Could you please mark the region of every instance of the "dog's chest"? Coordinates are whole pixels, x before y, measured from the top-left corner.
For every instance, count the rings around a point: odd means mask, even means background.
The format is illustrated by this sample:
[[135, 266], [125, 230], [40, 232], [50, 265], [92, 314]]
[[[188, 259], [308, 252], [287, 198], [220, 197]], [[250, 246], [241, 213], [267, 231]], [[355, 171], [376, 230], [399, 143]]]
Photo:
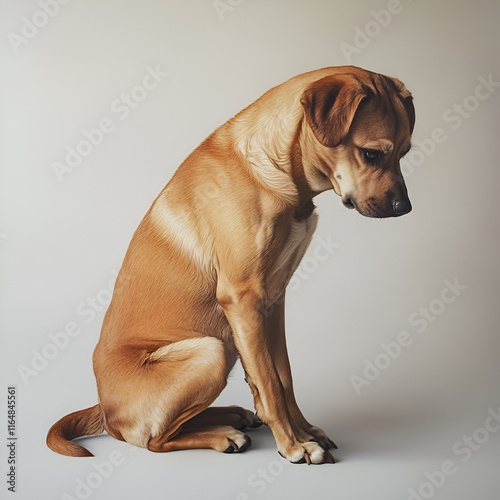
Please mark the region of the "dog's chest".
[[317, 214], [313, 212], [309, 217], [301, 220], [293, 220], [290, 227], [287, 235], [282, 246], [278, 251], [278, 257], [269, 275], [268, 286], [269, 294], [272, 300], [276, 300], [283, 291], [297, 268], [307, 249], [312, 239], [317, 223], [318, 218]]

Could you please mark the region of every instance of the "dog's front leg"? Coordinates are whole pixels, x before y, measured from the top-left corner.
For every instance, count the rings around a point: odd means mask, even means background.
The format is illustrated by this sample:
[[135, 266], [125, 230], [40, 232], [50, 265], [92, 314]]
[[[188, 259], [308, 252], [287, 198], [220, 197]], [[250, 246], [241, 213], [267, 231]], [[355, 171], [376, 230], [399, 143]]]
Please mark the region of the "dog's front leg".
[[300, 410], [296, 401], [293, 387], [292, 374], [287, 350], [285, 332], [285, 292], [268, 308], [266, 313], [267, 319], [267, 325], [266, 332], [268, 336], [268, 342], [273, 363], [277, 371], [284, 390], [287, 407], [294, 421], [311, 440], [318, 442], [324, 449], [337, 448], [335, 444], [326, 434], [323, 430], [310, 424], [305, 418]]
[[223, 308], [233, 332], [235, 344], [239, 352], [249, 385], [253, 393], [255, 407], [259, 416], [271, 429], [276, 440], [279, 453], [292, 462], [317, 463], [334, 462], [332, 455], [318, 443], [310, 440], [310, 436], [296, 425], [287, 405], [286, 394], [277, 369], [273, 361], [267, 338], [267, 320], [265, 312], [266, 305], [264, 289], [259, 279], [248, 279], [236, 286], [223, 281], [219, 283], [217, 296], [219, 303]]

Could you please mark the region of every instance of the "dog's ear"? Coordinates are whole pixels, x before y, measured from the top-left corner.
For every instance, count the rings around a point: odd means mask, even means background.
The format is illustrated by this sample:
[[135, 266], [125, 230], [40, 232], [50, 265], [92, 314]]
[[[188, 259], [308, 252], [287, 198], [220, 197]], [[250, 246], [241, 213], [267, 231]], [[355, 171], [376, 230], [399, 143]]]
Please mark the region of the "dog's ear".
[[403, 83], [397, 78], [392, 78], [392, 80], [397, 89], [398, 95], [403, 104], [405, 109], [408, 116], [410, 128], [410, 134], [413, 133], [415, 122], [416, 117], [415, 110], [413, 103], [413, 96]]
[[353, 75], [345, 74], [339, 74], [325, 77], [311, 84], [303, 93], [301, 100], [307, 122], [319, 142], [327, 147], [337, 147], [346, 137], [359, 104], [367, 94], [360, 82]]

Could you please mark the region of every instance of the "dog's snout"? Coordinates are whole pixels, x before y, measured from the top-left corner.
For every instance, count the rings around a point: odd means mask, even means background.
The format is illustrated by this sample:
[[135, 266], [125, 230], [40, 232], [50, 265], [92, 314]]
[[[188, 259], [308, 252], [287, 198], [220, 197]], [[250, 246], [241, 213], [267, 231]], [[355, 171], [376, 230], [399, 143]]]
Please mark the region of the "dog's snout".
[[409, 199], [405, 198], [407, 199], [398, 199], [393, 201], [392, 206], [395, 215], [398, 216], [403, 215], [409, 213], [412, 209], [411, 203], [410, 203]]
[[353, 199], [351, 196], [347, 196], [343, 201], [344, 205], [348, 208], [350, 209], [355, 208], [355, 204]]

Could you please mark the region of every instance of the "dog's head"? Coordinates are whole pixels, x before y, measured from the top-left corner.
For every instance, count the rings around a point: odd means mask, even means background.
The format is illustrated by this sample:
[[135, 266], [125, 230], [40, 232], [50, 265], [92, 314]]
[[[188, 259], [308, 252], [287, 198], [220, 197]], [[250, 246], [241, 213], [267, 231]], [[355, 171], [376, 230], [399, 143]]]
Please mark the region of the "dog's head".
[[366, 217], [391, 217], [403, 215], [411, 211], [411, 205], [400, 169], [400, 159], [408, 152], [415, 119], [415, 114], [411, 94], [399, 80], [349, 66], [344, 72], [320, 79], [309, 86], [302, 95], [301, 100], [307, 125], [314, 135], [308, 142], [307, 153], [310, 167], [315, 171], [309, 173], [315, 185], [330, 183], [346, 207], [355, 209]]

